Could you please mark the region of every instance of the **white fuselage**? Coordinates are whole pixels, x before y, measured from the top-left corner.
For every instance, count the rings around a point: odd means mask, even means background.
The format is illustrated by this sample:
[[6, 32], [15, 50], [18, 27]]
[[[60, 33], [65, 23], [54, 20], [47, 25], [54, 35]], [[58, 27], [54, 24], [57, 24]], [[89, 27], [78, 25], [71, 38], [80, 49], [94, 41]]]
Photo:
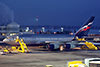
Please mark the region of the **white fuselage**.
[[[22, 38], [26, 44], [41, 44], [55, 42], [65, 42], [70, 41], [74, 38], [73, 37], [69, 35], [69, 36], [61, 34], [57, 35], [59, 34], [27, 34], [23, 35], [19, 35], [19, 38]], [[6, 38], [2, 41], [4, 42], [11, 45], [19, 45], [17, 44], [19, 43], [15, 42], [16, 38], [16, 36], [12, 36], [7, 38]]]

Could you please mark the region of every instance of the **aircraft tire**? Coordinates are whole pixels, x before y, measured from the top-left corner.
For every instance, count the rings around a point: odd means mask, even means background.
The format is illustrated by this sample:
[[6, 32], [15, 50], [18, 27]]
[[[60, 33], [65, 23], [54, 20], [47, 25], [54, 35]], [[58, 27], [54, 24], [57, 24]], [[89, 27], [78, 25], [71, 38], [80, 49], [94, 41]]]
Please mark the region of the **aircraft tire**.
[[54, 45], [47, 44], [47, 50], [52, 51], [54, 50]]
[[64, 50], [64, 46], [62, 45], [60, 45], [59, 50], [62, 51]]

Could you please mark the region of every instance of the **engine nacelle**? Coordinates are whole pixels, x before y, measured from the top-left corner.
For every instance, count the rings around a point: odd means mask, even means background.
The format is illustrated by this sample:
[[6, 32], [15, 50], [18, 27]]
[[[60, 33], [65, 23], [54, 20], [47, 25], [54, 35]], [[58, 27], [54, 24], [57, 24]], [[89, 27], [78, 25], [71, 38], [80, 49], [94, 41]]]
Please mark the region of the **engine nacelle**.
[[47, 48], [48, 50], [52, 50], [59, 49], [60, 45], [61, 44], [47, 44]]
[[48, 50], [54, 50], [54, 44], [48, 44], [47, 47]]
[[72, 48], [71, 47], [71, 44], [65, 44], [65, 48], [68, 49]]
[[76, 44], [66, 44], [66, 49], [69, 49], [77, 47], [74, 45]]

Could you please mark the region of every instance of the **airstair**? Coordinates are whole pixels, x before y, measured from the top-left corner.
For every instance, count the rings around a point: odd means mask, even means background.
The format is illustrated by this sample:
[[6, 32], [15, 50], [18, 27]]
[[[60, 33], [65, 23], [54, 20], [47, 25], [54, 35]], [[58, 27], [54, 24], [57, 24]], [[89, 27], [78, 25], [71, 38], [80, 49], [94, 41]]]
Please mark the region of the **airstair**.
[[3, 49], [3, 52], [8, 53], [19, 53], [17, 52], [25, 53], [30, 52], [28, 48], [24, 42], [24, 40], [23, 39], [19, 39], [19, 37], [17, 37], [16, 42], [21, 46], [15, 46], [17, 47], [12, 46], [11, 48], [7, 48], [7, 47]]
[[78, 41], [84, 41], [85, 46], [84, 44], [83, 46], [82, 44], [81, 49], [90, 50], [98, 50], [98, 48], [91, 42], [86, 41], [84, 38], [77, 38]]
[[25, 43], [24, 44], [24, 40], [22, 39], [17, 38], [16, 41], [17, 42], [18, 42], [20, 46], [18, 47], [17, 51], [22, 53], [29, 52], [30, 52]]
[[98, 48], [91, 42], [86, 41], [84, 44], [86, 44], [81, 47], [82, 49], [93, 50], [98, 50]]

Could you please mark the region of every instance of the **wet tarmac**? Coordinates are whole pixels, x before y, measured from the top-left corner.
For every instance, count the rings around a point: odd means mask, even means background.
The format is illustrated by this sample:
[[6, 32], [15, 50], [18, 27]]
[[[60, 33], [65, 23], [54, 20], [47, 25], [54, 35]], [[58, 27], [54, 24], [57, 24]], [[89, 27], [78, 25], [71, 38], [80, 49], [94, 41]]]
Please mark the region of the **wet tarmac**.
[[84, 50], [67, 50], [62, 52], [56, 51], [48, 51], [44, 49], [40, 48], [29, 48], [31, 49], [31, 53], [22, 53], [14, 54], [0, 55], [0, 67], [46, 67], [46, 65], [53, 65], [53, 67], [67, 67], [67, 62], [70, 61], [77, 60], [84, 61], [85, 58], [96, 58], [100, 57], [100, 50], [96, 51]]

